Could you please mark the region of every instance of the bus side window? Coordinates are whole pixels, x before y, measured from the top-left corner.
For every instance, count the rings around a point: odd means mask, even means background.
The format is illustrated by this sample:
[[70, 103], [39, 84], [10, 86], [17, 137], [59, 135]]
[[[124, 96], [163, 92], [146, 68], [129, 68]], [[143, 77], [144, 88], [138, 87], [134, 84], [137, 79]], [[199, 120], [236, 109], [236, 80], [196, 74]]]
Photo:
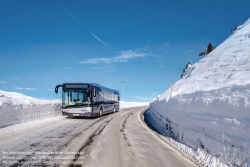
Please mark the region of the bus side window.
[[93, 96], [93, 101], [94, 103], [98, 103], [99, 101], [99, 95], [97, 90], [96, 92], [96, 96]]
[[103, 101], [102, 98], [103, 100], [102, 93], [103, 92], [99, 92], [98, 94], [99, 98], [98, 97], [99, 102], [102, 102]]
[[96, 98], [95, 96], [96, 102], [99, 102], [99, 93], [100, 92], [96, 91]]

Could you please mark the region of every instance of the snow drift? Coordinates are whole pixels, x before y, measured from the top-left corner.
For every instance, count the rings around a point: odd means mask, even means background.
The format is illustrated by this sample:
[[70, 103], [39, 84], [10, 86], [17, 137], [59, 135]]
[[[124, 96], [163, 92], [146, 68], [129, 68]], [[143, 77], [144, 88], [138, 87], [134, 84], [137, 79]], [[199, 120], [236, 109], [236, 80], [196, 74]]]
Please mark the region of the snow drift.
[[43, 119], [46, 118], [53, 117], [61, 114], [61, 105], [59, 100], [44, 100], [38, 99], [24, 95], [24, 94], [13, 92], [9, 92], [1, 91], [0, 89], [0, 128], [1, 128], [15, 124]]
[[187, 145], [197, 152], [201, 149], [211, 156], [207, 157], [208, 164], [216, 164], [215, 159], [231, 166], [250, 166], [250, 18], [243, 25], [239, 26], [235, 32], [212, 52], [195, 64], [188, 67], [183, 76], [183, 78], [176, 82], [172, 87], [172, 92], [170, 88], [160, 96], [155, 99], [150, 105], [149, 113], [156, 122], [158, 128], [164, 134], [173, 137], [178, 141]]

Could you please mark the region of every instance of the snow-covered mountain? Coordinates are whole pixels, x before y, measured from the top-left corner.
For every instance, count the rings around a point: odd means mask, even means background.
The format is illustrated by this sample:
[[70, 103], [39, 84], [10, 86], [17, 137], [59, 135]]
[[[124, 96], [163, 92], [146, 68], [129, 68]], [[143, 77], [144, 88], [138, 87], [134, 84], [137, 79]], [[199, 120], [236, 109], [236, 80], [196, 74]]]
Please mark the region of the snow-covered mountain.
[[238, 166], [250, 165], [250, 18], [244, 24], [238, 27], [236, 31], [214, 50], [201, 60], [193, 65], [190, 65], [181, 79], [159, 97], [150, 104], [150, 113], [163, 134], [167, 135], [171, 135], [179, 141], [198, 151], [202, 150], [211, 155], [205, 159], [210, 163], [216, 165], [215, 159], [230, 165], [240, 165]]
[[120, 101], [120, 107], [121, 109], [133, 107], [148, 106], [149, 106], [149, 102], [128, 102]]

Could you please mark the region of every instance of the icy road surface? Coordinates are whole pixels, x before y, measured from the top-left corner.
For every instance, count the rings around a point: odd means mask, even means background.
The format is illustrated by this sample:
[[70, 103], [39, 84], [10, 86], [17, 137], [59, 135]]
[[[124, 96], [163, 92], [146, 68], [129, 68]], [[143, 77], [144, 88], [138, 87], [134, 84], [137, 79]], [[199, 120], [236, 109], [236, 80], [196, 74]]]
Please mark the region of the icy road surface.
[[119, 112], [95, 119], [71, 118], [59, 117], [46, 122], [22, 129], [18, 131], [13, 131], [5, 134], [1, 134], [0, 139], [0, 166], [66, 166], [78, 164], [84, 166], [104, 166], [102, 167], [133, 166], [190, 166], [194, 165], [184, 158], [177, 152], [155, 137], [151, 131], [146, 127], [144, 122], [140, 118], [141, 113], [147, 109], [147, 107], [138, 107], [136, 108], [124, 109]]

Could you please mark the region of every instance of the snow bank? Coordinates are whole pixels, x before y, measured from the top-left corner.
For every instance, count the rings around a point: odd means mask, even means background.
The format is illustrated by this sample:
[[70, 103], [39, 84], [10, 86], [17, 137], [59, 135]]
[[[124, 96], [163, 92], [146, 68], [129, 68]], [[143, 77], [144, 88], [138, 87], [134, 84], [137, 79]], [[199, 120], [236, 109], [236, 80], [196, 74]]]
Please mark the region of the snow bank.
[[15, 124], [43, 119], [53, 117], [61, 114], [61, 105], [59, 100], [44, 100], [38, 99], [24, 95], [24, 94], [13, 92], [9, 92], [1, 91], [0, 89], [0, 128], [1, 128]]
[[250, 18], [243, 25], [239, 26], [235, 32], [219, 46], [208, 55], [194, 65], [190, 65], [186, 71], [183, 77], [172, 86], [172, 91], [169, 89], [151, 103], [149, 113], [156, 122], [158, 129], [164, 134], [171, 137], [193, 149], [193, 152], [204, 151], [210, 156], [205, 158], [207, 159], [207, 166], [213, 164], [217, 167], [222, 162], [231, 166], [250, 166]]

